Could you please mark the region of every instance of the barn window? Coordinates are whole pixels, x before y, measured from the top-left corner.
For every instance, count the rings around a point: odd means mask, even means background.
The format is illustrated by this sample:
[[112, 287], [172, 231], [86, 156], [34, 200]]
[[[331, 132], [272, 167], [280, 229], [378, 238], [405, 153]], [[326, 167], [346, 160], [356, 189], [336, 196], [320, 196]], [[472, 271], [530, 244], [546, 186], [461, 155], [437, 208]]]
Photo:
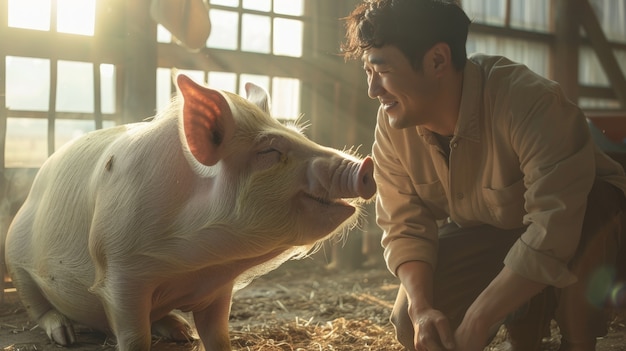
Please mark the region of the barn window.
[[[82, 48], [92, 45], [95, 28], [96, 0], [9, 0], [0, 13], [6, 12], [6, 27], [1, 29], [3, 36], [12, 38], [11, 42], [17, 44], [5, 46], [0, 67], [5, 78], [0, 80], [3, 86], [0, 96], [5, 95], [5, 100], [0, 102], [0, 108], [5, 108], [4, 166], [8, 168], [19, 167], [38, 168], [47, 157], [70, 139], [91, 130], [116, 124], [111, 118], [116, 109], [115, 65], [109, 63], [93, 62], [93, 56], [83, 52]], [[52, 56], [49, 52], [50, 48], [55, 50]], [[108, 114], [105, 119], [102, 114]]]
[[[555, 67], [559, 66], [554, 57], [554, 35], [556, 31], [556, 21], [557, 1], [537, 0], [461, 0], [460, 2], [473, 23], [468, 39], [468, 53], [478, 52], [505, 56], [527, 65], [537, 73], [552, 79], [560, 80], [555, 75]], [[578, 55], [578, 83], [585, 94], [578, 98], [578, 104], [585, 109], [617, 109], [620, 105], [618, 99], [610, 96], [609, 83], [602, 66], [583, 29], [579, 28], [582, 38], [578, 52], [571, 52], [572, 57]], [[622, 72], [626, 72], [626, 51], [624, 43], [626, 43], [626, 2], [610, 0], [588, 0], [608, 41], [616, 43], [614, 53], [616, 59], [621, 68]], [[562, 18], [568, 16], [561, 14]], [[591, 94], [597, 96], [585, 96]]]
[[8, 0], [8, 7], [9, 11], [8, 18], [8, 27], [47, 31], [51, 30], [51, 22], [52, 18], [56, 24], [56, 31], [60, 33], [78, 34], [91, 36], [94, 34], [95, 12], [96, 0], [56, 0], [55, 5], [56, 17], [51, 18], [53, 3], [49, 0]]
[[[168, 57], [162, 57], [157, 74], [157, 106], [159, 110], [165, 107], [174, 92], [171, 83], [171, 67], [177, 67], [180, 72], [188, 73], [194, 71], [191, 75], [197, 82], [206, 83], [213, 87], [242, 95], [246, 95], [243, 87], [246, 82], [252, 82], [266, 89], [272, 98], [272, 115], [283, 120], [296, 119], [300, 115], [301, 81], [297, 76], [258, 71], [265, 66], [258, 60], [278, 62], [284, 60], [285, 64], [275, 64], [279, 67], [297, 67], [303, 63], [288, 60], [303, 57], [305, 0], [211, 0], [209, 13], [212, 29], [203, 52], [210, 56], [215, 56], [217, 67], [208, 67], [208, 69], [198, 70], [184, 62], [169, 61]], [[167, 46], [162, 50], [166, 56], [170, 55], [172, 37], [166, 29], [159, 25], [157, 34], [159, 43]], [[222, 60], [222, 56], [229, 59]]]
[[6, 138], [5, 145], [6, 149], [5, 164], [7, 168], [38, 168], [45, 160], [48, 156], [47, 138], [48, 122], [46, 119], [34, 118], [24, 118], [12, 117], [10, 111], [6, 123]]

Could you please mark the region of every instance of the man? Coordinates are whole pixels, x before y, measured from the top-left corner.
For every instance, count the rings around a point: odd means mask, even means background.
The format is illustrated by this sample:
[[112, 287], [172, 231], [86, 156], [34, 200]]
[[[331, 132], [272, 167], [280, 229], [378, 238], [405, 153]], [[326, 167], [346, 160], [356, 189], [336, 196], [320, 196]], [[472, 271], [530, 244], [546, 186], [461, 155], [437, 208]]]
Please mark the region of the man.
[[477, 55], [467, 58], [465, 45], [470, 21], [459, 5], [435, 0], [365, 0], [345, 19], [347, 32], [342, 48], [346, 59], [361, 58], [367, 76], [369, 97], [380, 100], [373, 152], [378, 190], [377, 223], [384, 231], [382, 242], [389, 271], [398, 276], [401, 284], [391, 318], [399, 341], [410, 350], [445, 350], [470, 351], [483, 350], [503, 322], [507, 326], [511, 349], [524, 351], [539, 350], [542, 337], [553, 316], [561, 330], [561, 351], [594, 351], [596, 338], [607, 332], [603, 311], [606, 295], [592, 280], [615, 263], [621, 235], [621, 219], [626, 181], [622, 167], [599, 150], [590, 137], [586, 119], [580, 109], [565, 97], [559, 85], [504, 57]]

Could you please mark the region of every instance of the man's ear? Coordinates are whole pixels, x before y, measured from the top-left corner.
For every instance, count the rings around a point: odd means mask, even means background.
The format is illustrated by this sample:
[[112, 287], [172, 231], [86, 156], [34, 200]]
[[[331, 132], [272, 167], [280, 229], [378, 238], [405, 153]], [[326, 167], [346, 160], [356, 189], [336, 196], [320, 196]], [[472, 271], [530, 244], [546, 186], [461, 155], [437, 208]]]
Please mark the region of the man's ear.
[[424, 56], [424, 69], [432, 72], [436, 75], [439, 75], [451, 67], [452, 63], [451, 53], [449, 45], [443, 42], [441, 42], [436, 44], [428, 50]]

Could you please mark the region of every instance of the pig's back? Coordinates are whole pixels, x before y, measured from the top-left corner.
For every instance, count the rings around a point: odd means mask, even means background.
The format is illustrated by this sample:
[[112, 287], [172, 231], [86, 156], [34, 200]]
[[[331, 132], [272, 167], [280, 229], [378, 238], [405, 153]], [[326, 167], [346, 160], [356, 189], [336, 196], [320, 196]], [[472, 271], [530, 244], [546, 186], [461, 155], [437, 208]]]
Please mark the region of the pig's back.
[[[125, 130], [124, 126], [91, 132], [74, 141], [60, 149], [43, 164], [34, 181], [30, 192], [23, 206], [17, 214], [9, 234], [9, 244], [13, 245], [12, 240], [32, 241], [31, 252], [36, 257], [44, 257], [47, 252], [59, 250], [66, 251], [84, 242], [84, 234], [88, 231], [93, 205], [93, 189], [89, 189], [91, 178], [99, 165], [103, 163], [103, 153]], [[75, 243], [69, 249], [67, 243]]]

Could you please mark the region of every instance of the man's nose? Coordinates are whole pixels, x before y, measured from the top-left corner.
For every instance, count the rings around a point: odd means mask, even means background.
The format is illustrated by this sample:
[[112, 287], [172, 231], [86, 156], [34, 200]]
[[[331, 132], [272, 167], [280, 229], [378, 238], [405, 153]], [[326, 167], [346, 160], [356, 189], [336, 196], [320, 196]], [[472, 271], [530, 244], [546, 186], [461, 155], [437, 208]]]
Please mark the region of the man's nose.
[[377, 97], [381, 95], [384, 90], [381, 85], [380, 78], [377, 74], [372, 74], [368, 82], [368, 96], [372, 99], [376, 99]]

